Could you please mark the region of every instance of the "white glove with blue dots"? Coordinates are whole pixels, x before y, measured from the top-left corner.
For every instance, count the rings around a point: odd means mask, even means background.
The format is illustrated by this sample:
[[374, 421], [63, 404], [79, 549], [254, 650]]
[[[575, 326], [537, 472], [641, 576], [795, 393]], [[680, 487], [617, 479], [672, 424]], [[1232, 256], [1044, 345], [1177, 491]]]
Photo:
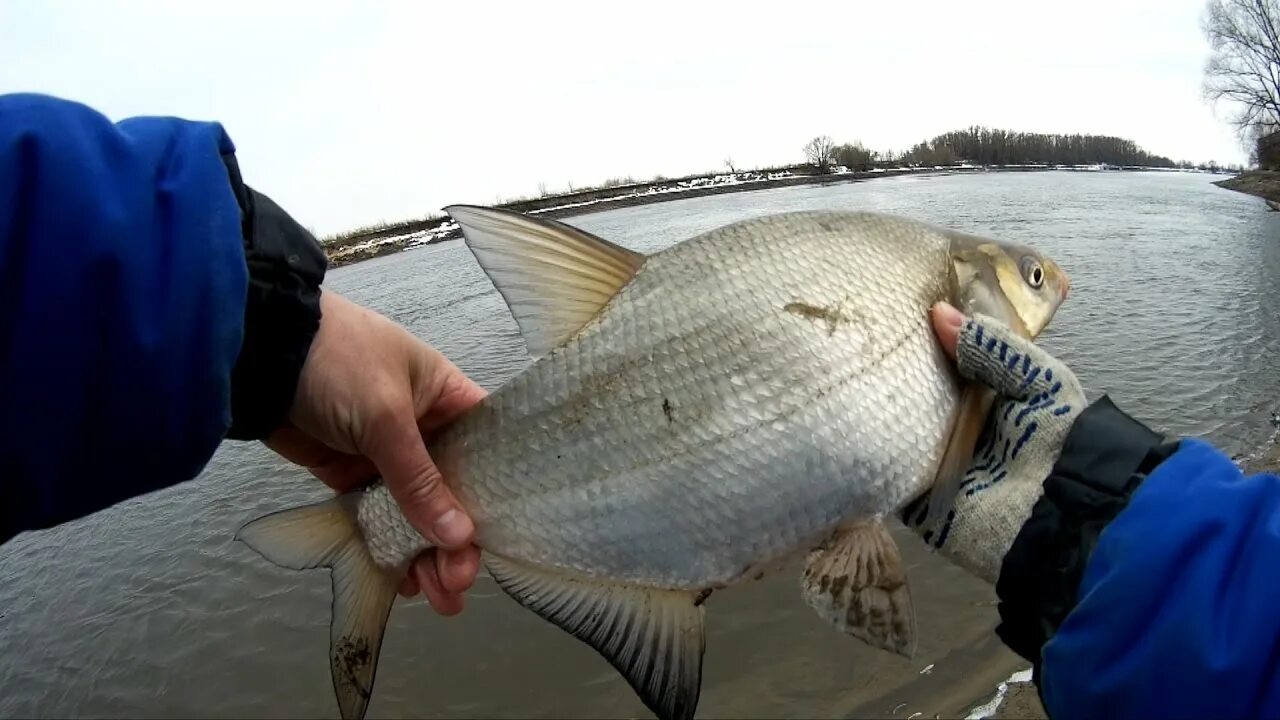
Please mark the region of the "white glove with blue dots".
[[990, 387], [998, 393], [954, 503], [944, 519], [926, 527], [928, 494], [909, 505], [902, 514], [904, 522], [947, 558], [993, 584], [999, 575], [1001, 562], [1043, 491], [1043, 482], [1051, 472], [1076, 417], [1087, 407], [1087, 399], [1076, 377], [1065, 365], [994, 318], [977, 315], [966, 319], [960, 331], [956, 354], [960, 376]]

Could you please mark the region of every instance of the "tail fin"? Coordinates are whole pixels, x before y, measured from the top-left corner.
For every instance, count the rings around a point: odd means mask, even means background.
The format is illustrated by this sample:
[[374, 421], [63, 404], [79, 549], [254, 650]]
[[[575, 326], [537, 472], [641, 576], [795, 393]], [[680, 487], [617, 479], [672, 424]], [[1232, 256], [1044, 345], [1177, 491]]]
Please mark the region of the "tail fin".
[[355, 520], [354, 507], [345, 495], [324, 502], [270, 514], [247, 524], [235, 535], [268, 560], [280, 566], [297, 570], [330, 567], [333, 593], [331, 626], [330, 665], [335, 692], [343, 720], [358, 720], [363, 717], [370, 699], [386, 623], [400, 579], [377, 566], [367, 551]]

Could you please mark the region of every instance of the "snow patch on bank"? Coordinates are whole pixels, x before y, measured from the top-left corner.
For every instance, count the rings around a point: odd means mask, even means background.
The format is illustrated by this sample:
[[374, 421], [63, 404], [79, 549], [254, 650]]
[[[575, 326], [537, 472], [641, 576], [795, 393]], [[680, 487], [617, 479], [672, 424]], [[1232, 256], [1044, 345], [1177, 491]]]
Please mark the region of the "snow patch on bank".
[[965, 720], [981, 720], [991, 717], [998, 709], [1005, 698], [1011, 683], [1026, 683], [1031, 681], [1033, 671], [1029, 668], [1022, 671], [1016, 672], [1005, 681], [998, 685], [996, 694], [990, 701], [971, 710]]
[[342, 248], [341, 254], [356, 253], [375, 247], [384, 245], [399, 244], [405, 247], [411, 247], [428, 243], [455, 233], [460, 229], [456, 221], [448, 220], [437, 226], [423, 230], [378, 238]]
[[[797, 176], [790, 171], [766, 172], [749, 171], [721, 174], [647, 186], [642, 190], [572, 203], [557, 204], [551, 207], [527, 211], [530, 215], [571, 208], [587, 206], [649, 196], [678, 193], [701, 188], [746, 185]], [[845, 173], [851, 172], [845, 168], [839, 168]]]

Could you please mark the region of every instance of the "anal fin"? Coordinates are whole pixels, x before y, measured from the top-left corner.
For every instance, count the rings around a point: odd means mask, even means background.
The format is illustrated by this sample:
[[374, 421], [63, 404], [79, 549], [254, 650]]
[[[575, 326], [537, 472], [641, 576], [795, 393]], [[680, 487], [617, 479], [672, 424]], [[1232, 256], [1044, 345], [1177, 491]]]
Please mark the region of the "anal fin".
[[364, 716], [371, 695], [387, 619], [395, 599], [400, 578], [378, 567], [366, 548], [354, 518], [354, 495], [344, 495], [324, 502], [274, 513], [249, 522], [235, 535], [268, 560], [280, 566], [296, 570], [326, 567], [331, 569], [332, 590], [330, 660], [331, 677], [343, 720], [358, 720]]
[[975, 382], [966, 382], [962, 387], [955, 419], [945, 452], [936, 472], [934, 481], [928, 493], [928, 509], [923, 524], [929, 527], [938, 527], [952, 508], [966, 472], [971, 464], [977, 442], [985, 425], [987, 417], [996, 398], [996, 392], [990, 388]]
[[663, 720], [690, 720], [699, 700], [704, 643], [703, 610], [694, 593], [604, 582], [525, 564], [491, 554], [486, 555], [486, 567], [499, 586], [520, 604], [594, 648], [622, 674], [648, 708]]
[[911, 657], [915, 649], [915, 617], [906, 576], [897, 546], [881, 520], [871, 519], [843, 526], [809, 554], [802, 574], [802, 593], [807, 603], [823, 618], [840, 630], [862, 640], [871, 646]]

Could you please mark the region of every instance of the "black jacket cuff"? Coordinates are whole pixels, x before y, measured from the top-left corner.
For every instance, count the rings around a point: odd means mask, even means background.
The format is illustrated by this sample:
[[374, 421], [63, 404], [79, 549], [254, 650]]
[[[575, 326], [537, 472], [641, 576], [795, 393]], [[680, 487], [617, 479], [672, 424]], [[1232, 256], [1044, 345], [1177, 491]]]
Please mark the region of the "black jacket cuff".
[[1053, 470], [1044, 483], [1044, 491], [1005, 557], [996, 586], [1001, 621], [995, 631], [1006, 645], [1033, 664], [1033, 680], [1038, 686], [1041, 668], [1041, 650], [1075, 606], [1081, 578], [1103, 529], [1127, 506], [1130, 498], [1152, 470], [1176, 451], [1178, 443], [1168, 441], [1116, 407], [1105, 395], [1083, 411], [1075, 421]]
[[262, 440], [284, 423], [294, 400], [300, 374], [320, 322], [320, 289], [327, 267], [327, 257], [315, 237], [268, 197], [243, 184], [235, 157], [223, 156], [241, 212], [245, 257], [249, 275], [242, 347], [231, 377], [231, 426], [226, 437], [237, 440]]

